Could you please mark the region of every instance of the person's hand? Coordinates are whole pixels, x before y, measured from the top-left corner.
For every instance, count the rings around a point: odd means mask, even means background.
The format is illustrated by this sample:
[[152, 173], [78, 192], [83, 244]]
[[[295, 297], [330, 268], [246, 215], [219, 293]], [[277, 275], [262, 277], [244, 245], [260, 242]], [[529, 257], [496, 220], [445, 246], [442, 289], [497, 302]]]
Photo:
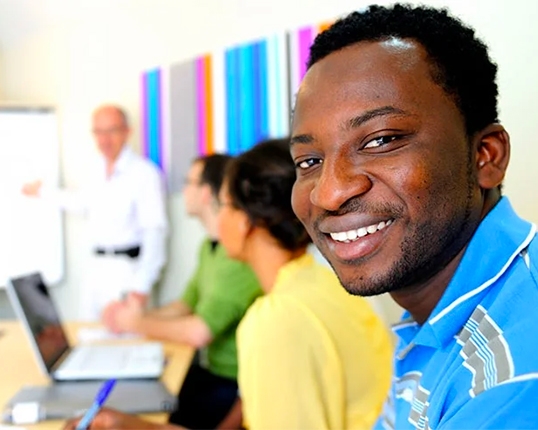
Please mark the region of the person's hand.
[[116, 316], [116, 312], [122, 305], [122, 301], [113, 301], [108, 304], [103, 311], [101, 315], [102, 323], [111, 331], [117, 333], [120, 331], [116, 326], [115, 322]]
[[134, 292], [129, 292], [127, 297], [131, 298], [138, 301], [141, 305], [143, 307], [145, 307], [147, 302], [148, 296], [149, 295], [137, 292], [132, 291]]
[[[125, 300], [120, 301], [114, 301], [109, 303], [102, 312], [101, 317], [103, 323], [111, 332], [118, 333], [128, 331], [117, 324], [117, 316], [118, 310], [122, 309], [125, 302]], [[141, 293], [135, 292], [131, 292], [126, 296], [126, 300], [132, 300], [138, 302], [143, 310], [145, 308], [147, 300], [147, 295]]]
[[24, 195], [31, 197], [39, 197], [41, 188], [42, 186], [42, 181], [40, 180], [35, 180], [37, 181], [30, 182], [23, 185], [21, 191]]
[[[90, 430], [103, 429], [113, 429], [118, 430], [122, 429], [145, 430], [155, 430], [159, 429], [163, 430], [169, 428], [166, 424], [162, 425], [144, 420], [135, 416], [126, 414], [109, 408], [103, 408], [95, 417], [89, 428]], [[82, 417], [78, 417], [67, 421], [64, 430], [75, 430], [78, 423]]]
[[118, 307], [113, 310], [114, 314], [113, 329], [118, 332], [137, 332], [139, 324], [143, 316], [145, 307], [144, 304], [137, 295], [130, 293], [124, 301], [120, 302]]

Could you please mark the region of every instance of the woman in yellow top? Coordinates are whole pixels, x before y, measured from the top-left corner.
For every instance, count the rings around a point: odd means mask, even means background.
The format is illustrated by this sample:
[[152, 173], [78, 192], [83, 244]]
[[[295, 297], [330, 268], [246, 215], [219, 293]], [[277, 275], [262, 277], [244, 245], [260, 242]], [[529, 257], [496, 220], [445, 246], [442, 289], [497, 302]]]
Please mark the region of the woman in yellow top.
[[[391, 341], [383, 324], [365, 300], [348, 294], [330, 269], [316, 262], [306, 250], [311, 240], [291, 209], [291, 194], [295, 176], [295, 167], [291, 159], [288, 140], [273, 140], [258, 144], [232, 161], [219, 196], [219, 238], [230, 257], [250, 264], [266, 294], [249, 308], [238, 329], [239, 383], [245, 427], [256, 430], [368, 429], [373, 426], [389, 388], [391, 373]], [[178, 428], [172, 425], [152, 423], [106, 408], [98, 414], [90, 428], [167, 429]], [[227, 428], [237, 417], [232, 414], [218, 428]], [[65, 427], [74, 430], [77, 420], [73, 420]], [[238, 406], [233, 412], [242, 412]]]
[[374, 424], [389, 388], [391, 373], [391, 341], [383, 324], [363, 298], [351, 296], [346, 292], [330, 269], [316, 262], [307, 251], [310, 238], [292, 211], [291, 194], [295, 176], [295, 167], [291, 159], [288, 140], [271, 140], [257, 145], [231, 162], [220, 194], [219, 235], [221, 243], [231, 257], [245, 262], [252, 267], [265, 292], [248, 310], [238, 329], [239, 381], [240, 393], [243, 404], [244, 424], [251, 429], [350, 429], [369, 428]]

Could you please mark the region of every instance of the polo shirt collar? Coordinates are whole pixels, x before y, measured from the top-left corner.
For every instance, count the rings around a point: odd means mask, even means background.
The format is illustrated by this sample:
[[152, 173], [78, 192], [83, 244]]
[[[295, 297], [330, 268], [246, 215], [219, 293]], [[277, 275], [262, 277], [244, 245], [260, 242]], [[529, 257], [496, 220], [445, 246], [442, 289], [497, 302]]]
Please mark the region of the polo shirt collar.
[[129, 165], [133, 159], [134, 157], [134, 153], [130, 147], [126, 145], [125, 145], [120, 153], [116, 162], [114, 166], [114, 173], [122, 173]]
[[[126, 144], [125, 144], [120, 153], [117, 160], [114, 164], [113, 175], [120, 174], [126, 170], [133, 160], [135, 155], [132, 149]], [[101, 166], [103, 173], [106, 172], [106, 161], [103, 156]]]
[[529, 245], [536, 233], [536, 226], [518, 217], [507, 198], [503, 197], [481, 222], [473, 236], [453, 277], [443, 295], [427, 321], [420, 327], [406, 311], [401, 322], [393, 327], [393, 331], [402, 339], [400, 351], [396, 354], [402, 356], [414, 345], [422, 345], [439, 348], [450, 342], [461, 329], [488, 290], [508, 269], [516, 257]]

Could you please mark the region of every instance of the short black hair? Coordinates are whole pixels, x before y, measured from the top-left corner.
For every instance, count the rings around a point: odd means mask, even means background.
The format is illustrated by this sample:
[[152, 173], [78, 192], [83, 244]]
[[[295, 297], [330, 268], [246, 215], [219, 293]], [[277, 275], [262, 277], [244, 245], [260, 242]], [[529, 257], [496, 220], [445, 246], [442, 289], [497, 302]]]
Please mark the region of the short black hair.
[[293, 251], [306, 247], [311, 241], [306, 230], [293, 211], [291, 204], [291, 195], [296, 176], [295, 166], [289, 152], [290, 138], [264, 140], [245, 152], [235, 157], [228, 167], [226, 174], [226, 181], [232, 205], [247, 214], [252, 224], [266, 229], [282, 248]]
[[218, 195], [224, 179], [226, 168], [232, 157], [232, 156], [225, 154], [211, 154], [197, 157], [192, 163], [201, 162], [203, 165], [202, 171], [200, 177], [200, 185], [207, 184], [210, 186], [211, 192], [215, 199], [218, 199]]
[[465, 120], [466, 130], [469, 136], [492, 123], [498, 122], [497, 100], [498, 92], [496, 81], [497, 65], [489, 58], [487, 46], [476, 37], [474, 30], [457, 18], [450, 15], [446, 9], [437, 9], [423, 6], [417, 7], [404, 4], [396, 4], [390, 7], [370, 6], [363, 11], [356, 11], [337, 21], [328, 29], [318, 35], [310, 49], [310, 54], [307, 64], [308, 68], [333, 52], [362, 41], [381, 41], [392, 37], [413, 39], [422, 45], [428, 54], [431, 62], [432, 78], [455, 102]]

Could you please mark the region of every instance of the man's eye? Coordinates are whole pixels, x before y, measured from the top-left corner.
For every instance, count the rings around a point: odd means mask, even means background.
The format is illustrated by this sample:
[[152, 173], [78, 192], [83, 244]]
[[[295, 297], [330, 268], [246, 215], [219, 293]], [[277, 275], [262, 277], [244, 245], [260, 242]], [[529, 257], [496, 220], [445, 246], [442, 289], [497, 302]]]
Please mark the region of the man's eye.
[[297, 168], [302, 169], [307, 169], [315, 165], [323, 163], [321, 159], [314, 158], [310, 158], [305, 160], [304, 160], [296, 164]]
[[383, 146], [395, 140], [396, 140], [397, 136], [381, 136], [370, 141], [364, 145], [363, 149], [371, 148], [375, 148]]

